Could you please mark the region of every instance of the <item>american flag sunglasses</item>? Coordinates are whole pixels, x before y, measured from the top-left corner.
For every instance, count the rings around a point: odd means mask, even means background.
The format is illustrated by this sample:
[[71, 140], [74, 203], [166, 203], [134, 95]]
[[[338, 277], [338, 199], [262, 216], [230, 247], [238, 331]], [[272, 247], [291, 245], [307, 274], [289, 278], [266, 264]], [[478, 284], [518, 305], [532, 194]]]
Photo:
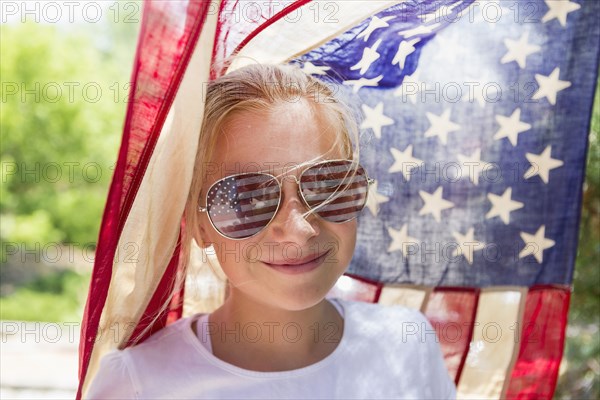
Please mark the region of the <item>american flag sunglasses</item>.
[[[210, 186], [205, 199], [206, 206], [199, 206], [199, 212], [207, 212], [210, 222], [219, 234], [230, 239], [246, 239], [255, 235], [268, 226], [275, 216], [281, 203], [281, 185], [276, 176], [263, 172], [230, 175], [221, 179]], [[308, 208], [325, 221], [339, 223], [347, 222], [357, 217], [366, 204], [369, 186], [375, 181], [368, 177], [364, 168], [351, 160], [326, 160], [312, 165], [304, 170], [298, 178], [293, 177], [298, 185], [298, 194]]]

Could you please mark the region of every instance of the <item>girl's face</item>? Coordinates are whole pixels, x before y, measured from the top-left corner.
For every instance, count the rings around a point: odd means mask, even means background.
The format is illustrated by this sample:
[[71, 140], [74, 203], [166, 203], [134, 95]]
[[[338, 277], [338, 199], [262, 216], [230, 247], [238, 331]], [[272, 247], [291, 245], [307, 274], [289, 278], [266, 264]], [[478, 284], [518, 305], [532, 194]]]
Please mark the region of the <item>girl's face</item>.
[[200, 214], [200, 227], [205, 243], [212, 243], [220, 264], [230, 283], [230, 295], [237, 300], [246, 300], [277, 308], [292, 310], [303, 310], [320, 302], [349, 265], [355, 246], [357, 226], [356, 220], [340, 223], [327, 222], [316, 215], [302, 216], [308, 210], [299, 196], [297, 184], [293, 177], [298, 177], [305, 167], [292, 168], [313, 159], [342, 159], [346, 157], [335, 143], [338, 133], [337, 128], [323, 122], [304, 101], [285, 103], [270, 111], [261, 113], [246, 111], [235, 113], [226, 120], [217, 142], [212, 163], [207, 169], [213, 172], [206, 175], [201, 197], [203, 203], [208, 189], [216, 180], [237, 173], [266, 171], [276, 176], [281, 174], [282, 198], [277, 214], [267, 227], [254, 236], [241, 240], [228, 239], [220, 235], [211, 225], [205, 212]]

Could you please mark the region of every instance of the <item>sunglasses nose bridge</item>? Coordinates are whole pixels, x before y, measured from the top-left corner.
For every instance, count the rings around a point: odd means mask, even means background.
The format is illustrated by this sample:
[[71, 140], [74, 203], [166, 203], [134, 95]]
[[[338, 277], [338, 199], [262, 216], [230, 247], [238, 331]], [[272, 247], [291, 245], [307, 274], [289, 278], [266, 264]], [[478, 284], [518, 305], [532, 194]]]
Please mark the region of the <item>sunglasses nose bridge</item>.
[[[277, 240], [288, 241], [301, 244], [305, 243], [308, 239], [319, 234], [320, 230], [309, 217], [307, 220], [306, 214], [309, 209], [306, 202], [301, 193], [300, 184], [300, 179], [291, 175], [282, 179], [280, 183], [280, 193], [278, 209], [267, 227]], [[296, 188], [292, 187], [293, 183], [296, 183]]]
[[284, 202], [288, 200], [288, 199], [284, 192], [285, 192], [286, 182], [289, 182], [289, 184], [295, 183], [295, 190], [291, 188], [288, 189], [288, 193], [293, 193], [295, 192], [300, 204], [306, 207], [308, 207], [304, 198], [302, 194], [301, 187], [301, 179], [294, 175], [288, 175], [283, 177], [280, 183], [280, 208], [284, 207]]

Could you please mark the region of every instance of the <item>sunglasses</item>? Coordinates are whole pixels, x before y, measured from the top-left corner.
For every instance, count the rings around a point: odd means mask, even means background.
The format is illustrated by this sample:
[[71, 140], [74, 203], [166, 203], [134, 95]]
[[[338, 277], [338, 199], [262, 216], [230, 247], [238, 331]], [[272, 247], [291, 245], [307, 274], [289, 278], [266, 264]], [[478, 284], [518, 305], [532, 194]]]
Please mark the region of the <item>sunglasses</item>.
[[[281, 203], [281, 185], [276, 177], [267, 173], [258, 172], [231, 175], [221, 179], [210, 186], [206, 196], [206, 206], [200, 206], [199, 211], [208, 213], [209, 220], [218, 233], [229, 239], [245, 239], [260, 233], [274, 218]], [[368, 177], [363, 167], [350, 160], [326, 160], [312, 165], [303, 171], [299, 178], [292, 177], [297, 181], [299, 196], [309, 209], [325, 221], [339, 223], [347, 222], [357, 217], [366, 204], [368, 188], [375, 181]]]

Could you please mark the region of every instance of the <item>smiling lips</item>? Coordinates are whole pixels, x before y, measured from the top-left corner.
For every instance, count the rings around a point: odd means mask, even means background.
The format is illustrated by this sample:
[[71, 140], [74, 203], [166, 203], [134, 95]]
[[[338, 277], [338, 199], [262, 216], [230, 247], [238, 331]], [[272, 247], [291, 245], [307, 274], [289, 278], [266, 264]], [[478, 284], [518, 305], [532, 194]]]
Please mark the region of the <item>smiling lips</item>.
[[327, 257], [331, 250], [330, 250], [325, 253], [319, 256], [315, 254], [309, 256], [302, 259], [292, 261], [286, 260], [283, 262], [276, 262], [272, 263], [262, 262], [269, 267], [278, 271], [289, 274], [296, 274], [308, 272], [313, 270], [320, 266]]

